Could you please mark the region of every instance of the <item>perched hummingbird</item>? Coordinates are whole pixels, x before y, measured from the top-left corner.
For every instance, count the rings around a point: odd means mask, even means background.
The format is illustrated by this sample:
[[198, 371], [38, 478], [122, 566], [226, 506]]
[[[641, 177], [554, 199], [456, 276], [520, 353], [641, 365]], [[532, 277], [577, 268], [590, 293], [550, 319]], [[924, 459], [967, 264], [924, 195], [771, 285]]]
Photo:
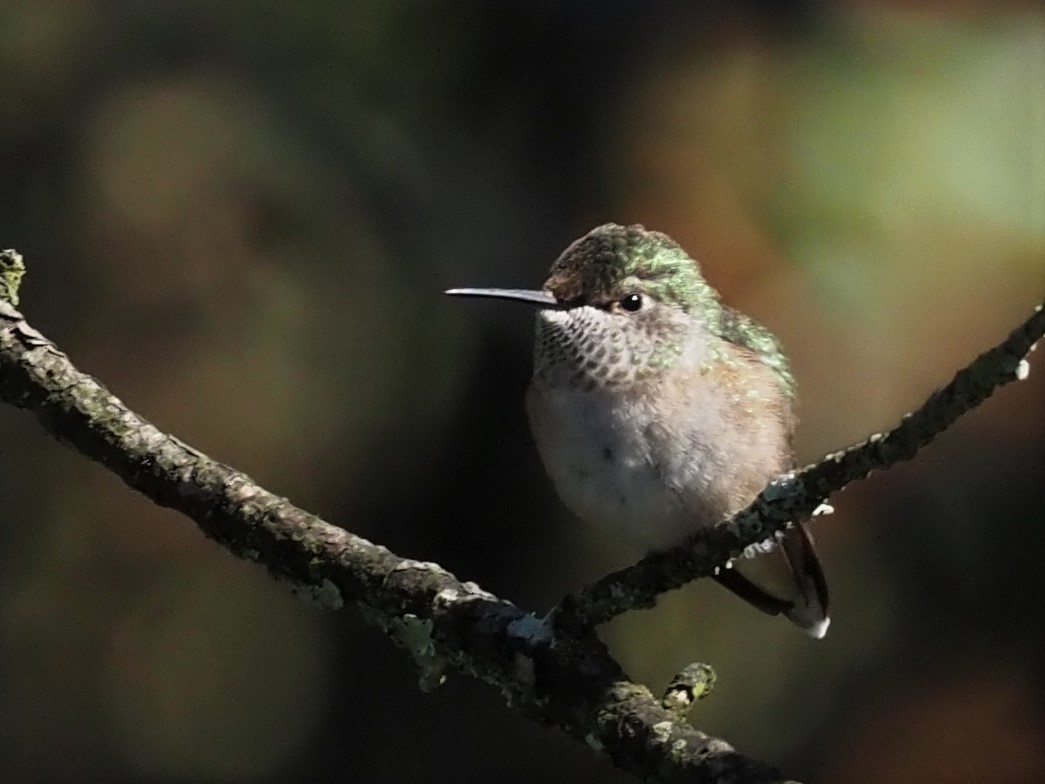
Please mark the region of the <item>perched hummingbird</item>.
[[[526, 396], [529, 421], [541, 458], [564, 503], [582, 520], [653, 549], [673, 545], [700, 526], [712, 526], [747, 506], [771, 479], [793, 468], [794, 380], [774, 335], [743, 314], [721, 303], [716, 291], [703, 279], [698, 264], [670, 237], [641, 227], [605, 224], [570, 244], [553, 264], [542, 290], [455, 288], [446, 294], [501, 298], [537, 306], [533, 377]], [[829, 626], [827, 584], [807, 530], [800, 525], [789, 530], [770, 555], [739, 559], [735, 568], [722, 570], [714, 579], [764, 612], [784, 615], [812, 636], [821, 639]], [[772, 587], [761, 572], [775, 560], [785, 578]]]

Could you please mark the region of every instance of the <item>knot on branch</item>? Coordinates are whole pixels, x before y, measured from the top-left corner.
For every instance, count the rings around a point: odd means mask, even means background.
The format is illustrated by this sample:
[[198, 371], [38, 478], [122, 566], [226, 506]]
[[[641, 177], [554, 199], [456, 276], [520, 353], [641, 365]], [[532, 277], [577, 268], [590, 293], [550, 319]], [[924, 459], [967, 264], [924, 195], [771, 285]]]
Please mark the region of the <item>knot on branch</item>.
[[682, 720], [696, 701], [700, 700], [708, 696], [711, 692], [717, 679], [717, 675], [711, 666], [704, 663], [696, 662], [688, 665], [675, 675], [669, 684], [661, 701], [664, 708], [675, 714]]
[[0, 300], [6, 301], [15, 306], [19, 305], [19, 290], [21, 282], [26, 270], [22, 256], [14, 249], [0, 250]]

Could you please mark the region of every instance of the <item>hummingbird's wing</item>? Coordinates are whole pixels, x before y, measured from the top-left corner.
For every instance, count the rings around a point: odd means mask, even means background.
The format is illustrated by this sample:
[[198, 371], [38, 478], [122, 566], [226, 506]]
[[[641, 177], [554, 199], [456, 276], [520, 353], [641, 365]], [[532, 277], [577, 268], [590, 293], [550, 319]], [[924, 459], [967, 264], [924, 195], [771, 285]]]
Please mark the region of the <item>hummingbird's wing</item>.
[[716, 581], [753, 606], [771, 615], [783, 614], [814, 638], [820, 639], [825, 635], [830, 622], [828, 611], [829, 596], [826, 579], [809, 533], [804, 525], [797, 525], [788, 531], [775, 552], [735, 562], [734, 568], [722, 571], [714, 577]]
[[[771, 553], [758, 557], [741, 559], [735, 563], [735, 568], [724, 572], [717, 578], [720, 583], [756, 607], [771, 614], [783, 614], [811, 636], [822, 639], [829, 627], [827, 582], [810, 534], [804, 525], [800, 524], [788, 530], [777, 548]], [[748, 360], [747, 384], [757, 391], [760, 384], [776, 389], [777, 393], [765, 397], [779, 404], [757, 413], [764, 421], [777, 422], [780, 428], [780, 457], [790, 464], [795, 421], [793, 408], [795, 384], [787, 359], [775, 337], [767, 330], [739, 311], [723, 305], [720, 317], [721, 337], [740, 349]], [[750, 499], [736, 499], [735, 508], [742, 508]], [[775, 466], [772, 473], [780, 473], [785, 466]], [[773, 380], [770, 384], [765, 381], [767, 373]]]

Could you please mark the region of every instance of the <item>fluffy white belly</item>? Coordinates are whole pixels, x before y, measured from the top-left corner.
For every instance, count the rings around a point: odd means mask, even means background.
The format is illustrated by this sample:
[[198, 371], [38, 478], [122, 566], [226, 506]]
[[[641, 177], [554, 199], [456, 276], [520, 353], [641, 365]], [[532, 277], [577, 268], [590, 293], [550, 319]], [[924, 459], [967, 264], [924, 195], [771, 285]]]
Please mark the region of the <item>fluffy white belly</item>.
[[527, 405], [538, 450], [562, 500], [575, 514], [588, 523], [652, 549], [673, 544], [699, 526], [718, 521], [714, 511], [713, 459], [702, 451], [677, 442], [675, 435], [650, 407], [631, 402], [601, 389], [583, 390], [560, 386], [544, 386], [528, 390]]

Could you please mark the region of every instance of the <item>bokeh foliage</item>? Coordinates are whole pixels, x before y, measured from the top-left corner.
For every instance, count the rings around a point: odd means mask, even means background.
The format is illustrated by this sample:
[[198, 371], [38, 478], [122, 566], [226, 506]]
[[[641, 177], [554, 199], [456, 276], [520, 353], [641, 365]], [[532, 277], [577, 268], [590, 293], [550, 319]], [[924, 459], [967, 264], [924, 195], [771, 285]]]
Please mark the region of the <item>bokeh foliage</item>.
[[[668, 232], [691, 251], [727, 300], [769, 324], [789, 349], [799, 378], [802, 459], [884, 428], [1040, 302], [1045, 281], [1045, 21], [1034, 2], [559, 3], [531, 2], [122, 2], [14, 0], [0, 5], [0, 243], [27, 255], [22, 306], [31, 321], [147, 418], [310, 509], [410, 556], [432, 560], [534, 610], [633, 554], [582, 528], [556, 501], [529, 441], [521, 403], [529, 369], [530, 317], [514, 308], [444, 300], [449, 285], [535, 285], [563, 245], [601, 221], [638, 222]], [[0, 417], [0, 773], [2, 781], [532, 781], [625, 780], [603, 763], [507, 712], [482, 686], [455, 680], [431, 696], [417, 693], [409, 659], [349, 614], [326, 615], [295, 600], [254, 567], [233, 561], [185, 521], [138, 498], [102, 470], [46, 440], [27, 416], [7, 410]], [[1035, 362], [1029, 381], [1007, 389], [914, 462], [844, 493], [834, 519], [816, 527], [835, 595], [834, 626], [821, 644], [750, 610], [712, 585], [698, 585], [604, 630], [633, 676], [659, 687], [694, 658], [714, 663], [720, 684], [695, 712], [695, 723], [798, 775], [837, 783], [1045, 779], [1041, 554], [1045, 541], [1045, 375]]]

